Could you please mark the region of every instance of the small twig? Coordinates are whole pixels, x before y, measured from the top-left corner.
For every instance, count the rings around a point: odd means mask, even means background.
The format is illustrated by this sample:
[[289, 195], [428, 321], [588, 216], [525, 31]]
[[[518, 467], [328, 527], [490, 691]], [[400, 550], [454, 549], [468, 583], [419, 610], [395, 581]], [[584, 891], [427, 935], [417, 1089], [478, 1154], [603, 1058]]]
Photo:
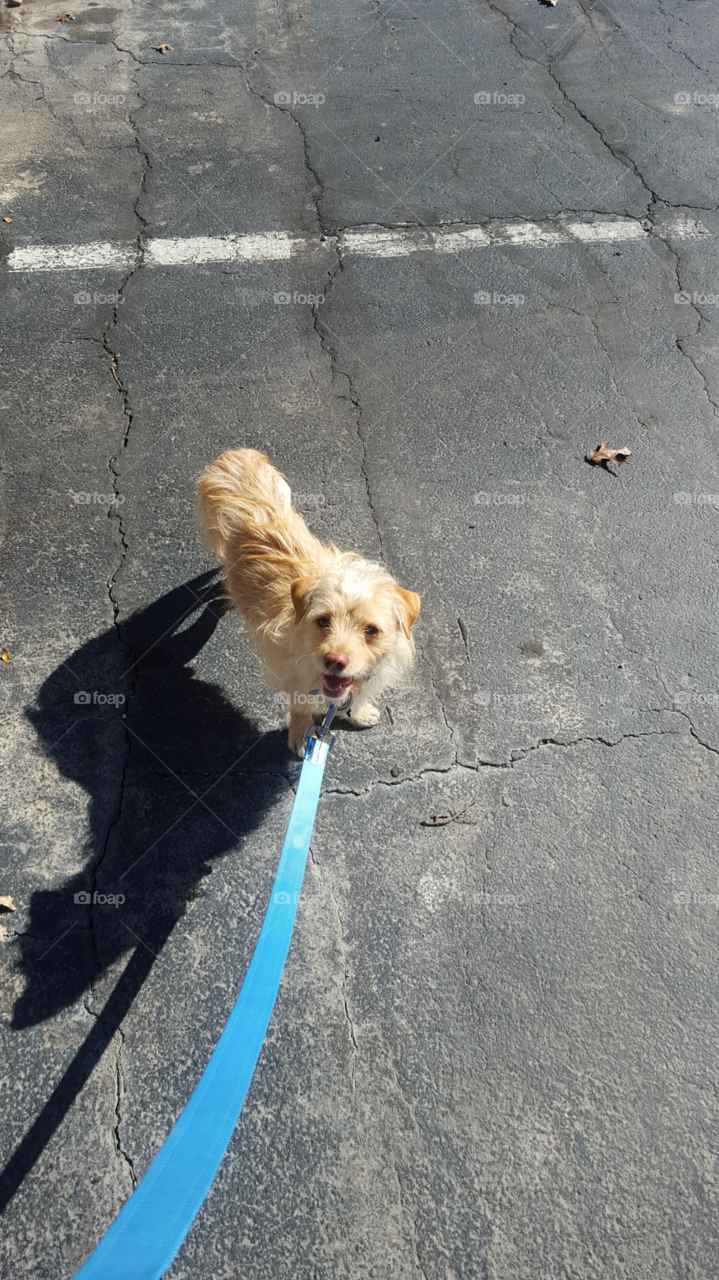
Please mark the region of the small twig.
[[431, 815], [427, 818], [421, 820], [420, 825], [432, 827], [445, 826], [456, 820], [475, 804], [475, 799], [472, 799], [466, 807], [456, 813], [436, 814]]

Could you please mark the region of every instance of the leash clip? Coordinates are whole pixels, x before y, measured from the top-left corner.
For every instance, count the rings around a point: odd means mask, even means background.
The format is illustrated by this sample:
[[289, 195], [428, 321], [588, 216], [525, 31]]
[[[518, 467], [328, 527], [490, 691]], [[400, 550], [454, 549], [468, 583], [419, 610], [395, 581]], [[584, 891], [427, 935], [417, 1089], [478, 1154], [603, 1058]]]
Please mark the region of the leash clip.
[[329, 730], [335, 713], [347, 711], [351, 704], [353, 696], [351, 692], [346, 702], [339, 706], [331, 701], [321, 726], [310, 725], [306, 731], [305, 736], [306, 747], [305, 758], [312, 760], [317, 749], [312, 742], [322, 742], [327, 744], [327, 751], [330, 752], [336, 740], [336, 735]]

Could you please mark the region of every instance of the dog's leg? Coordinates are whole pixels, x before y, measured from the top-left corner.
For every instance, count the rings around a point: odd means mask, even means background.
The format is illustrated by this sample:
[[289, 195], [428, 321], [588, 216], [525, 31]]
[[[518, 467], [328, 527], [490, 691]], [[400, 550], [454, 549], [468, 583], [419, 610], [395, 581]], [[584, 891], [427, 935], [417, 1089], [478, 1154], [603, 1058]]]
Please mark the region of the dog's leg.
[[305, 753], [305, 733], [313, 722], [312, 713], [305, 710], [292, 708], [289, 713], [288, 742], [289, 749], [295, 753], [302, 759]]
[[363, 691], [356, 696], [351, 705], [348, 716], [344, 713], [351, 723], [360, 728], [370, 727], [379, 723], [380, 719], [380, 712], [371, 702], [368, 695]]

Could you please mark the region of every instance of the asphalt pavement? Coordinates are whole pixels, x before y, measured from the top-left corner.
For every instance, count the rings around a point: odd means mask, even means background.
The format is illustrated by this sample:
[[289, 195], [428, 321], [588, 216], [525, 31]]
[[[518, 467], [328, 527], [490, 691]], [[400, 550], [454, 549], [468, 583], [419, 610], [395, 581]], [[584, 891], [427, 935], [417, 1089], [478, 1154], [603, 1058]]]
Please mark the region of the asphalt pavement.
[[[28, 1], [1, 13], [0, 341], [2, 370], [0, 617], [2, 736], [2, 907], [2, 1278], [70, 1280], [145, 1172], [196, 1084], [235, 1000], [260, 930], [300, 765], [287, 751], [281, 715], [196, 530], [194, 478], [223, 448], [258, 447], [281, 469], [314, 533], [381, 561], [422, 600], [414, 674], [387, 694], [377, 728], [341, 731], [328, 765], [295, 932], [273, 1019], [244, 1110], [214, 1186], [168, 1275], [173, 1280], [704, 1280], [719, 1276], [716, 1188], [719, 724], [719, 373], [716, 358], [719, 300], [719, 38], [711, 0], [557, 0], [315, 0], [117, 1], [113, 8]], [[602, 441], [632, 451], [628, 465], [593, 466], [586, 455]]]

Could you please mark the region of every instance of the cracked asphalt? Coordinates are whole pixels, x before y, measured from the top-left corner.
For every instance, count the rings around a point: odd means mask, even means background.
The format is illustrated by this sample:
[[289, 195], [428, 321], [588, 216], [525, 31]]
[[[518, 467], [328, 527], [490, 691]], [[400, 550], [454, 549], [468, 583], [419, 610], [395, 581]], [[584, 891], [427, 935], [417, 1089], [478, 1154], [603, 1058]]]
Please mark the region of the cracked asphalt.
[[[414, 677], [387, 697], [377, 729], [341, 732], [329, 763], [290, 954], [267, 1040], [237, 1129], [214, 1186], [169, 1273], [173, 1280], [595, 1280], [706, 1280], [719, 1274], [716, 1215], [719, 716], [718, 540], [719, 42], [709, 0], [558, 0], [360, 0], [225, 0], [91, 4], [60, 23], [61, 4], [26, 0], [2, 13], [1, 254], [36, 245], [135, 244], [132, 268], [4, 272], [0, 296], [3, 381], [1, 635], [3, 893], [15, 900], [2, 923], [2, 1278], [66, 1280], [86, 1258], [146, 1170], [198, 1080], [241, 985], [261, 925], [300, 766], [286, 751], [280, 717], [196, 532], [193, 477], [225, 447], [258, 446], [281, 468], [315, 533], [381, 560], [422, 599]], [[345, 253], [341, 234], [354, 229], [558, 226], [565, 217], [636, 220], [635, 241], [489, 244], [479, 252]], [[157, 238], [275, 233], [303, 237], [304, 251], [287, 260], [148, 267], [143, 254]], [[622, 469], [591, 467], [585, 454], [603, 439], [632, 453]]]

